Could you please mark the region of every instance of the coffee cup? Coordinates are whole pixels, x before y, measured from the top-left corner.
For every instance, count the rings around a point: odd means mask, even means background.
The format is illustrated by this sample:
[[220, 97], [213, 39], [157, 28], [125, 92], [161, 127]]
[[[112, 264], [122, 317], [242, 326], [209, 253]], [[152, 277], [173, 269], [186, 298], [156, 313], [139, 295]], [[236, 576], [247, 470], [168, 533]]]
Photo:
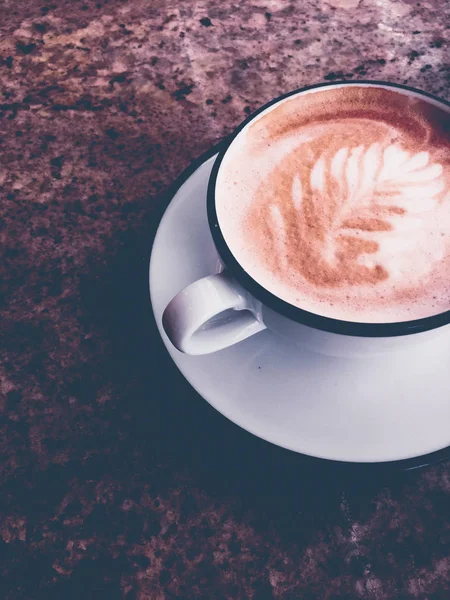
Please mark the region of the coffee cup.
[[212, 236], [225, 270], [200, 279], [179, 292], [169, 303], [163, 314], [163, 326], [172, 344], [183, 353], [198, 355], [218, 351], [267, 329], [289, 341], [324, 354], [354, 357], [400, 350], [450, 335], [450, 202], [450, 103], [426, 93], [403, 85], [367, 81], [315, 85], [283, 95], [259, 109], [238, 127], [217, 157], [209, 179], [206, 210]]

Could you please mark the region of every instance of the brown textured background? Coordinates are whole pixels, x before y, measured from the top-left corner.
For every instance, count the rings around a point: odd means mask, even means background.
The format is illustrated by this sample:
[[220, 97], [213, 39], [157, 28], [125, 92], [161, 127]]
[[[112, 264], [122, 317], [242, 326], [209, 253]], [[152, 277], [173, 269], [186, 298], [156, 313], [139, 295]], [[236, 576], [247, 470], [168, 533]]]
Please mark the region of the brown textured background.
[[248, 113], [281, 92], [323, 80], [370, 78], [406, 83], [450, 99], [449, 31], [450, 4], [439, 0], [328, 0], [171, 1], [157, 0], [0, 0], [0, 141], [1, 331], [0, 370], [0, 597], [5, 600], [31, 599], [134, 598], [141, 600], [229, 600], [446, 599], [450, 597], [450, 466], [444, 465], [406, 474], [348, 476], [334, 469], [326, 471], [263, 443], [229, 424], [191, 391], [165, 354], [152, 319], [148, 298], [147, 271], [151, 242], [169, 185], [191, 160], [228, 134]]

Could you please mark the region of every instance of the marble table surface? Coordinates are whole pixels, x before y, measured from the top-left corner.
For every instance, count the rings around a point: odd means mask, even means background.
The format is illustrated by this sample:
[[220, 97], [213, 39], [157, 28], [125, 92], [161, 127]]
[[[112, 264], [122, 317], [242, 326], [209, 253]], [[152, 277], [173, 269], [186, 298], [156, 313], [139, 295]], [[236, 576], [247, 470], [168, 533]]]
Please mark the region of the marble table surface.
[[1, 249], [0, 306], [0, 596], [3, 600], [91, 598], [157, 600], [231, 600], [446, 599], [450, 597], [450, 468], [446, 463], [410, 473], [349, 473], [308, 464], [247, 434], [222, 418], [190, 389], [172, 365], [159, 340], [149, 306], [147, 276], [152, 237], [167, 200], [167, 188], [192, 160], [224, 137], [251, 111], [281, 92], [320, 81], [378, 79], [409, 84], [450, 99], [449, 3], [442, 0], [250, 0], [241, 3], [225, 0], [0, 0], [0, 221]]

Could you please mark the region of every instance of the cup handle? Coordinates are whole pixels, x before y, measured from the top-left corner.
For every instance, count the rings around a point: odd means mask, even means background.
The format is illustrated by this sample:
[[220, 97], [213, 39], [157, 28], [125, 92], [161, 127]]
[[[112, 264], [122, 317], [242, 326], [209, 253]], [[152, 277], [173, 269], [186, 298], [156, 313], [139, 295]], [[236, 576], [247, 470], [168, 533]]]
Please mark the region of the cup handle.
[[181, 291], [170, 301], [163, 314], [163, 326], [172, 344], [180, 351], [192, 355], [200, 355], [217, 351], [239, 342], [267, 328], [256, 315], [255, 302], [241, 286], [225, 271], [221, 273], [205, 277], [191, 284]]

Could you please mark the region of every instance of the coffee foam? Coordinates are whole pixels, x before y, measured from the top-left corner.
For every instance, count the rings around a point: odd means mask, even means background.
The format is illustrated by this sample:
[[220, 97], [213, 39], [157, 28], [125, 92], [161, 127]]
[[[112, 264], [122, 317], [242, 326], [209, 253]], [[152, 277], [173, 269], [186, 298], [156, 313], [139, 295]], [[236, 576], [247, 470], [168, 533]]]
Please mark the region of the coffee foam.
[[345, 86], [311, 92], [291, 97], [269, 108], [248, 124], [232, 143], [220, 167], [216, 187], [216, 204], [219, 223], [226, 241], [243, 268], [262, 286], [292, 304], [309, 311], [344, 320], [371, 322], [394, 322], [424, 317], [450, 309], [450, 113], [443, 108], [414, 95], [371, 86]]

